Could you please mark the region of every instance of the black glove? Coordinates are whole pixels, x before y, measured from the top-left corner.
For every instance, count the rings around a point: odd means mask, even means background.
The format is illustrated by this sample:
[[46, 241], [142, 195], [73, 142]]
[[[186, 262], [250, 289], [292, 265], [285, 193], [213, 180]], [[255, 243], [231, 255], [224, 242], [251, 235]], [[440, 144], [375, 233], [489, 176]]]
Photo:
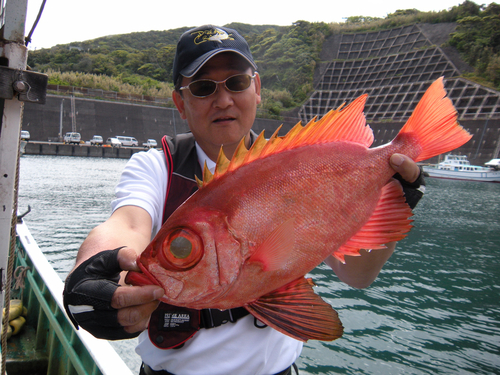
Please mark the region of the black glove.
[[415, 208], [419, 201], [423, 196], [425, 192], [425, 183], [424, 176], [420, 168], [420, 173], [418, 178], [412, 183], [410, 183], [404, 180], [398, 172], [392, 177], [396, 179], [401, 183], [403, 189], [406, 201], [412, 210]]
[[112, 296], [119, 285], [118, 283], [121, 271], [117, 257], [121, 247], [113, 250], [107, 250], [93, 256], [77, 267], [66, 279], [63, 294], [64, 308], [76, 328], [80, 326], [97, 338], [111, 340], [128, 339], [138, 336], [140, 332], [131, 334], [126, 332], [118, 322], [118, 310], [111, 307]]

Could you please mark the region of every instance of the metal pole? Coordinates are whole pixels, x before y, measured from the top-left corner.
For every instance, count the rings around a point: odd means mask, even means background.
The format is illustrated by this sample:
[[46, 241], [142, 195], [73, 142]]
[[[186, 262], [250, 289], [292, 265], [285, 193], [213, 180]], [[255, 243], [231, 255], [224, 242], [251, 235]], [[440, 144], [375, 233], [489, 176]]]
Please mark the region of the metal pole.
[[72, 125], [72, 132], [76, 132], [76, 115], [75, 102], [75, 98], [74, 93], [71, 97], [71, 107]]
[[[20, 149], [20, 137], [23, 103], [15, 97], [3, 99], [2, 116], [0, 120], [0, 148], [1, 152], [0, 163], [0, 280], [0, 305], [8, 308], [8, 301], [5, 297], [9, 287], [5, 285], [9, 260], [9, 254], [13, 225], [13, 217], [18, 212], [14, 212], [17, 205], [16, 176], [18, 172], [18, 161]], [[27, 61], [27, 49], [24, 44], [24, 31], [27, 9], [27, 0], [8, 0], [2, 8], [3, 12], [0, 27], [0, 57], [7, 62], [7, 66], [14, 69], [25, 70]], [[5, 349], [6, 348], [2, 347], [2, 374], [5, 370], [4, 363]]]
[[59, 133], [58, 137], [60, 142], [62, 142], [63, 138], [63, 107], [64, 99], [61, 100], [60, 111], [60, 120]]

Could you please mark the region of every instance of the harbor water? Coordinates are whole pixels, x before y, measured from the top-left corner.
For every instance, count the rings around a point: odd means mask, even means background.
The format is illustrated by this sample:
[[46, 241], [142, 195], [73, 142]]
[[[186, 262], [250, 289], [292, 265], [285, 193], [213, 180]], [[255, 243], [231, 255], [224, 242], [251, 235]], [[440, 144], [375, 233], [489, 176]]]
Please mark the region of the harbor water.
[[[414, 227], [407, 238], [402, 240], [376, 281], [367, 289], [357, 290], [342, 283], [324, 266], [320, 266], [310, 274], [318, 286], [315, 290], [337, 310], [345, 328], [343, 338], [332, 342], [308, 341], [297, 364], [303, 374], [500, 374], [500, 184], [428, 179], [426, 195], [414, 212]], [[72, 267], [79, 246], [91, 229], [109, 217], [113, 189], [127, 160], [117, 159], [24, 155], [20, 161], [19, 211], [23, 213], [31, 205], [31, 212], [24, 218], [38, 244], [63, 280]], [[140, 360], [133, 350], [135, 340], [112, 343], [133, 371], [138, 374]]]

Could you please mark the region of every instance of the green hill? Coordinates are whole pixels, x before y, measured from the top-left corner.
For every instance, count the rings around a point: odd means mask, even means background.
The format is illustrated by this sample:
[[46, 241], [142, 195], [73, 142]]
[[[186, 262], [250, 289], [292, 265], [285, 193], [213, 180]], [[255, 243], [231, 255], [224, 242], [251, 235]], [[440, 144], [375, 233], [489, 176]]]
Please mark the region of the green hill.
[[[332, 34], [379, 30], [417, 23], [456, 22], [457, 28], [446, 43], [459, 51], [463, 60], [476, 69], [473, 75], [468, 77], [496, 89], [500, 89], [500, 5], [493, 3], [486, 6], [465, 1], [460, 5], [438, 12], [421, 12], [415, 9], [399, 10], [383, 19], [360, 16], [348, 18], [344, 24], [312, 23], [300, 20], [289, 26], [255, 25], [236, 23], [226, 25], [239, 31], [248, 41], [257, 64], [264, 88], [262, 108], [269, 118], [278, 118], [281, 112], [296, 107], [306, 100], [313, 88], [314, 69], [319, 62], [323, 41]], [[58, 84], [87, 87], [118, 91], [131, 91], [153, 96], [169, 95], [172, 85], [171, 74], [177, 39], [188, 27], [169, 30], [142, 32], [111, 36], [29, 52], [28, 63], [32, 69], [49, 73], [49, 84]]]

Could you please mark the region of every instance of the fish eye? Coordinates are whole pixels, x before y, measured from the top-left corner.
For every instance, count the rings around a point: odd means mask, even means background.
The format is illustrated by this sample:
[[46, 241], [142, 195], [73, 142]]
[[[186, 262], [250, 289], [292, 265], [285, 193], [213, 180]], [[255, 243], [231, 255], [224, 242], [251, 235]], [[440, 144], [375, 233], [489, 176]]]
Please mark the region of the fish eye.
[[201, 238], [193, 231], [187, 228], [177, 228], [168, 234], [163, 242], [161, 251], [158, 252], [158, 258], [162, 266], [167, 269], [174, 271], [188, 270], [195, 266], [201, 259], [203, 255], [203, 244]]
[[183, 237], [177, 237], [171, 242], [170, 247], [170, 251], [173, 255], [175, 257], [180, 259], [184, 259], [188, 257], [191, 253], [192, 249], [192, 245], [191, 243], [187, 238]]

